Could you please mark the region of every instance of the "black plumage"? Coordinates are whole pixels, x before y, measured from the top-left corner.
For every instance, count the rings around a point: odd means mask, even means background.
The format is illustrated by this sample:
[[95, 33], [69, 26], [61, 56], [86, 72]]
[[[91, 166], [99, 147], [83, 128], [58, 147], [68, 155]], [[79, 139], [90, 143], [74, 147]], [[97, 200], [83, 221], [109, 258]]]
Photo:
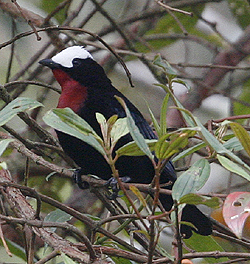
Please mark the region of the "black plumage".
[[[51, 68], [55, 76], [62, 88], [62, 94], [59, 100], [58, 107], [70, 107], [80, 116], [89, 123], [96, 132], [101, 136], [101, 132], [100, 127], [96, 119], [96, 113], [99, 112], [107, 119], [116, 114], [120, 118], [127, 116], [124, 109], [114, 96], [119, 96], [124, 100], [136, 124], [144, 138], [149, 139], [155, 139], [156, 136], [149, 125], [140, 112], [125, 96], [112, 86], [111, 82], [106, 75], [102, 67], [88, 55], [85, 59], [77, 56], [72, 58], [72, 67], [67, 67], [57, 62], [57, 57], [47, 60], [42, 60], [40, 63]], [[101, 154], [92, 147], [78, 139], [64, 133], [57, 131], [58, 138], [64, 150], [81, 168], [80, 174], [91, 174], [96, 175], [105, 180], [109, 180], [112, 176], [111, 169]], [[134, 157], [128, 156], [121, 156], [116, 163], [116, 169], [118, 170], [120, 177], [129, 177], [133, 183], [141, 183], [150, 184], [154, 176], [154, 168], [150, 159], [146, 156], [138, 156]], [[196, 232], [203, 235], [207, 235], [211, 234], [212, 227], [210, 221], [195, 206], [187, 205], [183, 211], [182, 220], [190, 222], [197, 228]], [[176, 175], [172, 163], [168, 162], [162, 172], [160, 179], [160, 183], [173, 182], [165, 188], [171, 189], [173, 184], [176, 179]], [[160, 200], [166, 210], [170, 210], [173, 203], [171, 196], [160, 194]], [[131, 135], [127, 134], [120, 139], [116, 145], [116, 149], [133, 140]], [[187, 238], [191, 236], [192, 227], [185, 225], [181, 225], [181, 231]], [[71, 97], [69, 96], [75, 88], [75, 91]]]

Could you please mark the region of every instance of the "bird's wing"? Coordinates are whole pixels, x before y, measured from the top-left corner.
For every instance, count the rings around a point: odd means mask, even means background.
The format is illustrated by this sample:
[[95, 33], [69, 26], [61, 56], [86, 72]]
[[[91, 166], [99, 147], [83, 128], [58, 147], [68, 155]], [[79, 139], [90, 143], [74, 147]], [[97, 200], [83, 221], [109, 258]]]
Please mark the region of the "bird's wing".
[[[149, 139], [156, 139], [157, 137], [147, 122], [142, 116], [132, 112], [131, 114], [136, 124], [144, 138]], [[172, 181], [173, 183], [176, 179], [176, 175], [174, 167], [171, 161], [169, 161], [163, 169], [161, 175], [161, 182], [163, 183], [167, 181]]]
[[131, 112], [131, 115], [134, 120], [136, 125], [141, 133], [145, 139], [157, 139], [157, 137], [148, 123], [141, 114], [135, 113], [136, 112]]

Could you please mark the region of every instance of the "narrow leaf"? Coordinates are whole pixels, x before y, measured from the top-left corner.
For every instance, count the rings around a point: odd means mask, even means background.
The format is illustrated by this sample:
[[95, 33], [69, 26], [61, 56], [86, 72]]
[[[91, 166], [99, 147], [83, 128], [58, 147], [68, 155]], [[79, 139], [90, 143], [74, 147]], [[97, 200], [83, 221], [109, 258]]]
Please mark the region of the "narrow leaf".
[[[96, 134], [94, 131], [87, 122], [74, 113], [71, 109], [67, 108], [63, 109], [56, 109], [48, 111], [43, 118], [44, 122], [55, 129], [59, 130], [60, 131], [73, 136], [85, 142], [90, 145], [94, 148], [104, 156], [106, 155], [104, 150], [100, 144], [101, 140]], [[62, 110], [60, 111], [54, 111], [56, 110]], [[62, 112], [63, 114], [59, 113]]]
[[184, 151], [181, 152], [172, 159], [173, 162], [175, 162], [195, 152], [201, 149], [202, 148], [203, 148], [207, 145], [204, 143], [200, 143], [194, 146], [184, 150]]
[[169, 93], [172, 99], [177, 107], [178, 110], [180, 110], [182, 115], [186, 122], [190, 127], [194, 127], [195, 125], [195, 123], [190, 112], [188, 110], [184, 109], [183, 105], [180, 102], [174, 95], [169, 87], [165, 85], [161, 84], [155, 84], [155, 85], [160, 87], [166, 91], [168, 93]]
[[154, 157], [149, 148], [144, 137], [143, 136], [140, 132], [133, 119], [128, 108], [127, 107], [123, 99], [119, 97], [116, 96], [117, 99], [121, 104], [125, 110], [127, 117], [127, 123], [129, 130], [130, 133], [133, 139], [142, 151], [152, 160]]
[[[128, 143], [117, 150], [116, 153], [119, 157], [122, 156], [142, 156], [146, 154], [139, 148], [139, 147], [135, 141]], [[157, 141], [156, 139], [147, 139], [145, 140], [148, 146], [151, 151], [154, 151], [155, 145]]]
[[0, 112], [0, 126], [1, 126], [5, 124], [9, 121], [16, 115], [21, 112], [31, 109], [35, 109], [34, 108], [43, 106], [42, 104], [30, 98], [20, 97], [18, 97], [3, 108]]
[[236, 151], [240, 151], [244, 148], [243, 147], [238, 138], [234, 136], [233, 137], [226, 141], [223, 145], [225, 148], [231, 151], [233, 150]]
[[166, 134], [167, 130], [167, 123], [166, 121], [167, 109], [169, 98], [169, 94], [168, 92], [164, 99], [161, 107], [160, 122], [160, 134], [158, 136], [160, 137], [165, 134]]
[[108, 127], [107, 122], [104, 116], [100, 113], [96, 113], [96, 118], [98, 123], [99, 123], [102, 133], [104, 140], [104, 142], [107, 138], [108, 134]]
[[162, 68], [168, 75], [172, 75], [174, 78], [177, 74], [173, 67], [167, 62], [168, 61], [162, 59], [160, 55], [156, 55], [153, 62], [154, 64]]
[[138, 188], [133, 185], [130, 185], [129, 189], [133, 192], [140, 201], [145, 208], [147, 205], [147, 203], [141, 192], [138, 190]]
[[250, 181], [250, 175], [241, 167], [236, 163], [225, 157], [221, 155], [217, 155], [217, 157], [221, 165], [228, 170], [241, 176]]
[[[69, 221], [72, 217], [72, 216], [63, 211], [59, 209], [57, 209], [53, 211], [48, 214], [44, 219], [45, 222], [60, 222], [60, 223]], [[56, 229], [56, 227], [51, 228], [52, 231], [54, 232]]]
[[[215, 152], [216, 152], [221, 155], [226, 156], [236, 163], [237, 163], [241, 166], [242, 166], [249, 171], [250, 171], [250, 167], [237, 156], [232, 152], [225, 148], [222, 143], [213, 136], [201, 123], [195, 116], [194, 118], [195, 120], [197, 125], [201, 128], [200, 133], [201, 136], [207, 144], [215, 150]], [[249, 180], [249, 176], [245, 179]], [[240, 175], [244, 177], [245, 178], [243, 175], [239, 174]]]
[[65, 108], [61, 109], [57, 108], [52, 110], [51, 110], [54, 114], [58, 116], [63, 122], [80, 131], [86, 135], [91, 134], [96, 135], [96, 134], [93, 128], [83, 119], [72, 110], [73, 109], [67, 108]]
[[[196, 134], [196, 130], [189, 130], [185, 129], [181, 133], [167, 134], [163, 135], [158, 141], [155, 147], [155, 153], [157, 158], [162, 159], [168, 159], [176, 153], [178, 152], [188, 144], [188, 138]], [[170, 139], [171, 140], [167, 141], [166, 141], [169, 137]]]
[[160, 135], [160, 127], [157, 120], [154, 115], [151, 109], [150, 108], [148, 103], [146, 102], [149, 112], [151, 119], [153, 123], [153, 125], [158, 136]]
[[170, 134], [166, 134], [161, 137], [160, 137], [158, 141], [155, 145], [155, 154], [158, 159], [164, 159], [164, 155], [168, 148], [169, 148], [170, 143], [169, 141], [165, 141], [169, 138]]
[[217, 197], [210, 197], [202, 196], [197, 194], [191, 193], [185, 195], [180, 198], [179, 203], [190, 204], [197, 205], [202, 204], [207, 206], [211, 208], [218, 208], [222, 205], [222, 201]]
[[238, 138], [247, 154], [250, 156], [250, 136], [246, 129], [242, 127], [239, 123], [234, 122], [230, 122], [229, 124], [235, 135]]
[[178, 83], [184, 85], [187, 89], [189, 92], [191, 89], [190, 85], [188, 85], [188, 83], [180, 79], [174, 79], [173, 82]]
[[189, 193], [193, 193], [200, 189], [205, 183], [207, 180], [210, 174], [210, 166], [206, 159], [202, 159], [197, 161], [191, 166], [191, 168], [186, 171], [180, 176], [177, 179], [173, 186], [172, 193], [173, 199], [179, 201], [181, 197]]
[[104, 116], [100, 113], [96, 113], [96, 117], [97, 121], [99, 124], [106, 123], [106, 120]]

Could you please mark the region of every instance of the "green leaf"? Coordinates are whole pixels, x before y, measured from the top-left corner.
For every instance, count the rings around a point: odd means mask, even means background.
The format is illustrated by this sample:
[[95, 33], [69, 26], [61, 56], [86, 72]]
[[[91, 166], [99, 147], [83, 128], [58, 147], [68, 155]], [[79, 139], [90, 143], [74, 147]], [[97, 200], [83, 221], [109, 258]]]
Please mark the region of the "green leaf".
[[186, 87], [189, 92], [191, 90], [191, 86], [186, 82], [180, 79], [174, 79], [173, 82], [181, 84]]
[[237, 138], [238, 138], [247, 154], [250, 156], [250, 136], [246, 129], [242, 127], [239, 123], [234, 122], [230, 122], [229, 124], [233, 132]]
[[127, 118], [119, 118], [114, 124], [111, 131], [111, 140], [114, 144], [115, 143], [122, 137], [129, 133], [129, 129], [127, 123]]
[[158, 136], [160, 135], [160, 125], [159, 125], [157, 120], [154, 115], [151, 109], [150, 108], [149, 104], [146, 102], [149, 112], [151, 119], [153, 123], [153, 125]]
[[167, 61], [162, 59], [160, 55], [159, 54], [155, 56], [153, 63], [154, 64], [160, 67], [165, 71], [167, 75], [172, 77], [171, 79], [177, 76], [177, 73]]
[[117, 99], [121, 104], [125, 110], [127, 117], [127, 123], [129, 130], [130, 133], [133, 139], [144, 154], [148, 156], [151, 160], [155, 158], [154, 157], [149, 148], [144, 137], [143, 136], [140, 132], [133, 119], [128, 108], [127, 107], [123, 99], [119, 97], [116, 96]]
[[83, 214], [86, 216], [91, 219], [95, 221], [99, 221], [102, 219], [100, 217], [91, 215], [89, 214]]
[[96, 113], [96, 117], [97, 121], [99, 124], [106, 123], [106, 120], [104, 116], [100, 113]]
[[[57, 209], [51, 212], [44, 218], [44, 222], [56, 222], [60, 223], [69, 221], [72, 217], [72, 216], [65, 212], [59, 209]], [[56, 229], [56, 227], [52, 227], [51, 230], [54, 232]]]
[[[237, 156], [232, 152], [225, 148], [222, 143], [213, 136], [202, 124], [199, 120], [199, 119], [193, 116], [190, 112], [183, 108], [182, 104], [179, 101], [172, 93], [170, 89], [166, 86], [160, 84], [156, 84], [161, 87], [168, 92], [169, 92], [172, 98], [180, 111], [182, 111], [182, 114], [185, 120], [189, 126], [193, 127], [198, 126], [200, 129], [199, 133], [200, 135], [203, 139], [213, 150], [219, 154], [226, 156], [236, 163], [248, 170], [250, 173], [250, 167]], [[249, 180], [249, 177], [245, 178]]]
[[129, 189], [132, 191], [139, 200], [144, 207], [148, 206], [147, 205], [147, 203], [144, 197], [137, 187], [133, 186], [135, 185], [130, 185]]
[[5, 124], [9, 121], [15, 116], [19, 113], [28, 110], [43, 106], [42, 104], [32, 99], [23, 97], [18, 97], [3, 108], [0, 112], [0, 126], [4, 125]]
[[[189, 248], [198, 252], [213, 252], [211, 251], [225, 252], [225, 251], [216, 241], [212, 236], [203, 236], [193, 232], [193, 234], [189, 239], [185, 239], [185, 243], [187, 246]], [[225, 257], [221, 257], [223, 258], [206, 258], [207, 263], [213, 263], [224, 262], [229, 261], [229, 259]]]
[[225, 148], [231, 151], [234, 150], [234, 151], [238, 151], [243, 150], [243, 146], [242, 145], [237, 137], [233, 136], [233, 137], [226, 141], [223, 145]]
[[[174, 155], [174, 154], [178, 152], [188, 144], [188, 138], [196, 134], [196, 130], [190, 129], [192, 130], [185, 129], [178, 133], [166, 134], [161, 137], [158, 141], [155, 147], [155, 154], [158, 159], [167, 159]], [[170, 138], [170, 141], [166, 141], [167, 138]]]
[[249, 181], [250, 181], [250, 175], [241, 167], [236, 163], [225, 157], [221, 155], [217, 154], [217, 157], [221, 165], [228, 170], [241, 176]]
[[8, 147], [9, 143], [14, 141], [14, 139], [4, 139], [0, 141], [0, 156], [3, 154], [7, 147]]
[[165, 134], [166, 134], [167, 130], [167, 124], [166, 119], [167, 113], [167, 109], [169, 98], [169, 92], [165, 97], [162, 103], [161, 109], [160, 120], [160, 134], [157, 135], [160, 137]]
[[206, 146], [206, 144], [202, 142], [203, 143], [200, 143], [181, 152], [172, 159], [173, 162], [175, 162], [195, 152]]
[[92, 134], [96, 136], [98, 136], [97, 135], [93, 128], [83, 119], [78, 115], [71, 109], [70, 108], [66, 108], [60, 109], [62, 108], [57, 108], [52, 110], [52, 112], [57, 116], [65, 123], [69, 125], [73, 128], [77, 130], [86, 135]]
[[179, 203], [188, 204], [198, 205], [201, 204], [205, 205], [211, 208], [218, 208], [222, 205], [222, 201], [217, 197], [210, 197], [202, 196], [197, 194], [191, 193], [185, 195], [180, 198]]
[[207, 160], [206, 159], [203, 159], [196, 161], [191, 167], [180, 176], [177, 179], [173, 186], [172, 193], [173, 199], [179, 201], [181, 197], [189, 193], [193, 193], [200, 189], [206, 182], [210, 174], [210, 166]]
[[208, 179], [210, 175], [210, 165], [207, 159], [202, 159], [198, 161], [194, 163], [194, 164], [198, 171], [198, 168], [200, 168], [200, 175], [194, 175], [196, 176], [196, 180], [194, 188], [198, 191], [199, 190], [204, 186]]
[[[126, 144], [117, 150], [116, 153], [119, 157], [122, 156], [142, 156], [146, 154], [139, 148], [139, 147], [135, 141], [134, 141]], [[157, 143], [157, 139], [145, 139], [146, 143], [151, 151], [154, 151], [155, 145]]]
[[113, 263], [118, 264], [130, 264], [135, 263], [133, 262], [128, 259], [127, 259], [120, 257], [111, 257], [111, 258], [113, 261]]
[[56, 109], [48, 111], [43, 118], [44, 122], [55, 129], [59, 130], [60, 131], [73, 136], [85, 142], [90, 145], [94, 148], [104, 156], [106, 155], [105, 152], [100, 143], [102, 140], [95, 132], [89, 124], [84, 120], [76, 114], [69, 108], [66, 108], [62, 109]]
[[64, 253], [60, 253], [62, 254], [60, 255], [63, 260], [63, 264], [77, 264], [79, 263], [74, 261]]
[[[250, 167], [237, 156], [232, 152], [225, 148], [222, 143], [213, 136], [201, 123], [195, 116], [194, 118], [197, 124], [200, 128], [201, 129], [200, 134], [201, 136], [204, 140], [214, 151], [223, 156], [229, 157], [228, 158], [232, 161], [239, 164], [241, 166], [248, 170], [250, 173]], [[249, 176], [245, 179], [249, 180]], [[239, 174], [240, 175], [244, 177], [245, 178], [243, 175]]]
[[[24, 260], [24, 262], [25, 264], [27, 260], [27, 256], [24, 248], [23, 248], [19, 245], [12, 241], [8, 239], [6, 239], [6, 242], [9, 249], [12, 255], [13, 255], [20, 258], [20, 259]], [[1, 242], [0, 244], [2, 244], [2, 240]]]
[[166, 155], [165, 154], [167, 151], [170, 145], [170, 142], [165, 140], [167, 140], [168, 137], [169, 139], [170, 134], [166, 134], [162, 136], [155, 145], [155, 154], [158, 159], [164, 159]]
[[108, 126], [106, 118], [100, 113], [96, 113], [96, 118], [98, 123], [99, 123], [101, 130], [104, 140], [105, 141], [107, 140], [108, 134]]
[[183, 105], [180, 102], [174, 95], [169, 87], [165, 85], [161, 84], [155, 84], [155, 85], [160, 87], [166, 91], [168, 93], [169, 93], [174, 102], [177, 107], [178, 110], [182, 111], [181, 113], [187, 124], [191, 127], [195, 127], [196, 125], [193, 119], [192, 113], [185, 109], [184, 109]]

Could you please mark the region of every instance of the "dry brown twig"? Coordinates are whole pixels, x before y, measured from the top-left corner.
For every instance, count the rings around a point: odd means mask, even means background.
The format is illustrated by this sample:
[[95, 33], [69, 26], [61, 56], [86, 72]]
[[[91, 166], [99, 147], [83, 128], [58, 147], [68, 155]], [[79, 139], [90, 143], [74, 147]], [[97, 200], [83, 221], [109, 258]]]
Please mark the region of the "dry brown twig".
[[[89, 256], [84, 253], [80, 251], [71, 243], [59, 237], [59, 236], [45, 228], [32, 227], [31, 229], [34, 233], [40, 237], [47, 243], [52, 247], [64, 253], [69, 256], [73, 259], [79, 261], [83, 263], [89, 263]], [[16, 208], [14, 210], [19, 219], [22, 218], [27, 219], [24, 221], [31, 221], [35, 219], [35, 211], [31, 206], [26, 200], [22, 193], [18, 189], [11, 187], [6, 187], [3, 191], [8, 202], [12, 208]], [[0, 182], [11, 182], [11, 178], [9, 173], [7, 170], [1, 169], [0, 172]], [[98, 257], [93, 263], [99, 263]]]

